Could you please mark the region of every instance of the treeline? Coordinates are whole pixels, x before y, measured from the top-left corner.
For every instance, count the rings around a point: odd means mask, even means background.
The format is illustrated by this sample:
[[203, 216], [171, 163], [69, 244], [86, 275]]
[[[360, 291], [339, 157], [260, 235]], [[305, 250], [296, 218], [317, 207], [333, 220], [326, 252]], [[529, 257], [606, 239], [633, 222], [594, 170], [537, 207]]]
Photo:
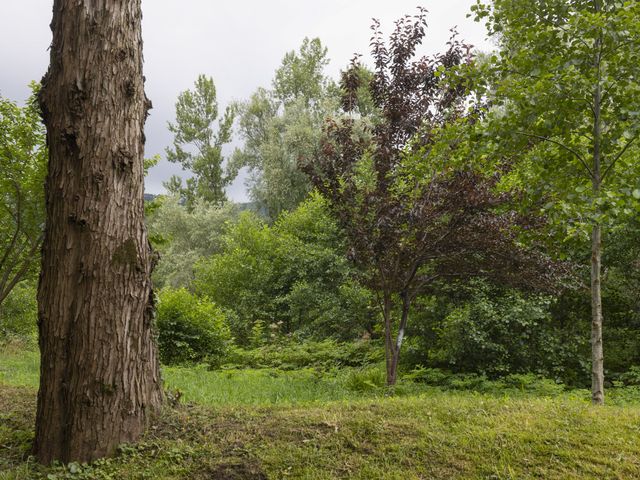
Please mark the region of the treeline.
[[[358, 348], [351, 360], [353, 364], [366, 363], [374, 349], [382, 353], [384, 332], [374, 293], [362, 283], [361, 274], [345, 256], [346, 241], [321, 196], [313, 193], [309, 199], [271, 224], [254, 212], [238, 212], [230, 203], [221, 209], [202, 204], [190, 212], [173, 197], [158, 198], [148, 221], [162, 258], [154, 276], [159, 291], [160, 350], [166, 362], [207, 362], [212, 365], [258, 366], [270, 364], [268, 357], [256, 362], [249, 352], [259, 352], [292, 351], [300, 344], [334, 340], [336, 364], [345, 364], [340, 351], [352, 351], [346, 344], [372, 344]], [[572, 386], [588, 387], [590, 379], [590, 296], [587, 286], [564, 290], [562, 294], [552, 295], [503, 287], [478, 278], [439, 285], [434, 291], [419, 296], [410, 319], [401, 367], [405, 372], [421, 366], [459, 373], [477, 373], [494, 379], [513, 373], [535, 373]], [[607, 375], [613, 382], [640, 364], [640, 314], [636, 292], [640, 285], [640, 278], [631, 258], [640, 254], [634, 241], [640, 230], [630, 226], [618, 240], [620, 249], [605, 260], [609, 267], [603, 301], [607, 316]], [[300, 367], [318, 361], [310, 354]], [[318, 356], [328, 355], [317, 343]], [[587, 271], [580, 274], [587, 282]]]

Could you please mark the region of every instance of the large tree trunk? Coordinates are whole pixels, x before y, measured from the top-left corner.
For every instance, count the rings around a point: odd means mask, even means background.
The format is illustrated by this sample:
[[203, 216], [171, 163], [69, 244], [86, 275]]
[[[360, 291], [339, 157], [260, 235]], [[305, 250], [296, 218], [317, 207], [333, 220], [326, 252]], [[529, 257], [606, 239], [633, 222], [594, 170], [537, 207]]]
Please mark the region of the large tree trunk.
[[150, 278], [153, 260], [145, 229], [143, 214], [143, 128], [149, 104], [143, 91], [140, 0], [55, 0], [53, 8], [51, 62], [44, 79], [40, 100], [47, 129], [49, 149], [49, 173], [46, 185], [47, 217], [38, 297], [41, 370], [34, 450], [40, 463], [87, 461], [112, 454], [117, 444], [136, 440], [144, 429], [147, 417], [161, 405], [162, 391], [153, 328], [153, 298]]

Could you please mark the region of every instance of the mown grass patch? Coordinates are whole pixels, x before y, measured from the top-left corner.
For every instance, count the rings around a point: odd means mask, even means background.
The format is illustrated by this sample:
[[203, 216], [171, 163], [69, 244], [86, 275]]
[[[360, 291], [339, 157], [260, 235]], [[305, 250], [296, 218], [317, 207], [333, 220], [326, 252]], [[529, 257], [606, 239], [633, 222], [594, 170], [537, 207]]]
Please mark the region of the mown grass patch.
[[338, 400], [355, 396], [338, 378], [326, 376], [312, 369], [285, 372], [274, 369], [210, 371], [203, 366], [189, 367], [165, 367], [162, 372], [168, 390], [178, 389], [184, 400], [207, 405], [242, 404], [256, 405]]
[[38, 350], [24, 348], [21, 343], [12, 343], [4, 345], [0, 345], [0, 384], [16, 386], [24, 386], [37, 387], [39, 382], [39, 377], [40, 373], [39, 362], [40, 359]]
[[640, 479], [640, 402], [592, 408], [583, 392], [560, 393], [552, 397], [512, 389], [487, 393], [445, 390], [407, 384], [392, 392], [380, 387], [375, 372], [345, 370], [329, 376], [310, 370], [284, 372], [275, 370], [209, 371], [202, 367], [164, 369], [168, 386], [182, 390], [182, 403], [166, 407], [138, 444], [120, 446], [115, 457], [86, 465], [70, 465], [45, 468], [35, 464], [29, 453], [33, 432], [37, 378], [37, 354], [6, 349], [0, 355], [0, 480], [211, 479], [433, 479]]
[[382, 398], [299, 405], [205, 407], [191, 404], [165, 409], [139, 444], [122, 446], [114, 458], [97, 462], [90, 466], [75, 465], [46, 468], [35, 465], [27, 455], [32, 433], [35, 392], [32, 388], [0, 386], [0, 407], [3, 412], [3, 426], [0, 430], [0, 478], [13, 480], [66, 479], [258, 479], [275, 478], [326, 479], [409, 479], [432, 478], [475, 479], [575, 479], [640, 478], [640, 407], [613, 407], [596, 408], [575, 399], [523, 398], [503, 398], [466, 392], [434, 392], [402, 398]]

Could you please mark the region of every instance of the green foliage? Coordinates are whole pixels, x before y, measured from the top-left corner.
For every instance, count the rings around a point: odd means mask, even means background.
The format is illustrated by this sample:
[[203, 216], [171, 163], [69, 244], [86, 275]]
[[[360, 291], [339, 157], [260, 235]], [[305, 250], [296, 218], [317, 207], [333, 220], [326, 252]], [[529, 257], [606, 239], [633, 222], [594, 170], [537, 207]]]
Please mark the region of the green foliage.
[[362, 393], [382, 389], [386, 384], [386, 373], [383, 362], [376, 366], [370, 366], [349, 371], [346, 378], [346, 387], [353, 391]]
[[629, 370], [620, 376], [620, 380], [623, 384], [628, 385], [640, 386], [640, 366], [632, 366]]
[[37, 328], [37, 319], [38, 313], [36, 297], [36, 286], [34, 281], [24, 281], [17, 284], [12, 290], [2, 304], [0, 311], [0, 340], [5, 339], [5, 340], [17, 337], [28, 339], [35, 339]]
[[[222, 252], [198, 263], [195, 269], [194, 285], [198, 293], [205, 295], [230, 312], [229, 319], [235, 340], [242, 345], [264, 341], [272, 341], [281, 335], [295, 332], [302, 337], [351, 339], [361, 334], [372, 324], [371, 293], [352, 280], [352, 268], [344, 256], [343, 240], [335, 223], [328, 214], [323, 200], [317, 194], [313, 196], [294, 211], [283, 214], [273, 226], [265, 225], [255, 214], [243, 211], [237, 223], [230, 228], [224, 238], [224, 248]], [[257, 322], [262, 322], [260, 328], [265, 336], [261, 339], [250, 333]]]
[[194, 265], [202, 258], [221, 252], [224, 246], [223, 238], [226, 231], [236, 222], [239, 210], [237, 206], [231, 203], [226, 203], [221, 207], [197, 199], [189, 210], [176, 195], [166, 197], [157, 197], [147, 209], [147, 225], [151, 242], [160, 255], [160, 260], [153, 273], [154, 284], [159, 287], [170, 286], [174, 288], [189, 287], [194, 276], [193, 271]]
[[637, 405], [640, 398], [640, 386], [636, 385], [632, 386], [628, 386], [624, 388], [617, 387], [609, 389], [608, 394], [608, 402], [613, 405], [623, 406], [628, 405]]
[[496, 159], [507, 158], [511, 169], [507, 183], [526, 192], [526, 206], [542, 205], [558, 236], [586, 242], [594, 222], [607, 227], [616, 224], [623, 218], [638, 214], [640, 204], [634, 195], [640, 174], [637, 139], [640, 135], [640, 87], [636, 79], [640, 74], [640, 29], [637, 19], [640, 14], [640, 5], [636, 2], [569, 2], [558, 0], [537, 3], [534, 7], [527, 0], [494, 0], [492, 7], [480, 2], [474, 8], [476, 20], [486, 21], [490, 34], [499, 41], [499, 52], [490, 56], [483, 66], [488, 83], [488, 94], [493, 107], [483, 128], [480, 145], [489, 145], [488, 158]]
[[[607, 353], [606, 366], [610, 373], [621, 373], [626, 371], [630, 365], [640, 365], [640, 297], [638, 293], [640, 289], [640, 217], [621, 222], [611, 229], [602, 262], [607, 266], [606, 282], [603, 289], [603, 307], [607, 313], [605, 318], [607, 333], [604, 338], [605, 349]], [[583, 299], [583, 304], [589, 300]]]
[[324, 73], [324, 69], [328, 65], [327, 50], [318, 38], [311, 39], [305, 38], [298, 52], [292, 51], [285, 54], [280, 66], [276, 71], [273, 83], [273, 95], [284, 105], [301, 99], [307, 104], [313, 104], [323, 97], [331, 82]]
[[249, 346], [256, 348], [261, 346], [265, 343], [266, 339], [266, 329], [265, 322], [260, 319], [256, 320], [251, 328], [251, 331], [249, 341]]
[[149, 170], [157, 165], [161, 159], [161, 155], [157, 154], [149, 158], [145, 158], [143, 161], [144, 176], [146, 177], [148, 174]]
[[487, 393], [518, 394], [530, 394], [538, 396], [546, 396], [555, 397], [563, 393], [567, 389], [563, 384], [536, 374], [529, 373], [525, 374], [510, 374], [495, 380], [490, 380], [484, 375], [473, 373], [454, 373], [436, 368], [426, 368], [419, 365], [403, 377], [405, 381], [409, 380], [439, 387], [448, 390], [470, 390]]
[[490, 145], [487, 155], [494, 170], [496, 158], [509, 171], [504, 183], [522, 191], [525, 208], [542, 207], [553, 229], [550, 238], [565, 238], [564, 255], [584, 249], [591, 243], [592, 345], [593, 403], [602, 404], [604, 395], [601, 275], [602, 236], [606, 238], [610, 228], [640, 212], [640, 203], [634, 194], [640, 175], [638, 140], [640, 136], [640, 29], [640, 3], [633, 1], [576, 1], [554, 0], [532, 3], [525, 0], [494, 0], [490, 6], [478, 1], [474, 9], [477, 20], [485, 20], [491, 36], [497, 39], [500, 51], [486, 63], [488, 104], [492, 106], [481, 128], [484, 140], [478, 143]]
[[229, 320], [236, 341], [241, 342], [248, 340], [250, 329], [257, 320], [270, 324], [275, 320], [275, 300], [273, 279], [276, 275], [274, 260], [275, 246], [271, 232], [257, 217], [249, 212], [243, 212], [240, 216], [238, 223], [232, 227], [225, 237], [225, 247], [223, 252], [201, 261], [195, 267], [195, 278], [194, 285], [197, 292], [208, 296], [219, 305], [234, 312]]
[[507, 376], [502, 379], [502, 385], [507, 389], [515, 389], [521, 392], [531, 393], [542, 396], [557, 396], [565, 390], [565, 386], [562, 384], [541, 376], [529, 373], [530, 374], [512, 374]]
[[37, 260], [42, 241], [45, 211], [44, 198], [44, 180], [46, 173], [47, 150], [45, 143], [45, 131], [40, 119], [36, 96], [39, 86], [33, 82], [31, 86], [33, 93], [25, 106], [21, 107], [10, 101], [0, 97], [0, 300], [0, 307], [13, 288], [24, 279], [36, 275], [38, 264]]
[[246, 368], [277, 368], [283, 370], [294, 370], [306, 368], [328, 371], [338, 368], [349, 367], [360, 367], [381, 361], [383, 357], [383, 348], [378, 342], [369, 341], [339, 342], [329, 339], [318, 341], [307, 340], [303, 342], [292, 340], [285, 340], [251, 349], [232, 347], [225, 359], [225, 367]]
[[[584, 341], [584, 329], [577, 311], [575, 318], [566, 316], [565, 309], [576, 308], [569, 302], [561, 305], [552, 297], [496, 288], [483, 281], [474, 281], [465, 285], [456, 285], [440, 292], [440, 298], [427, 297], [421, 298], [406, 347], [405, 367], [420, 364], [431, 367], [440, 367], [458, 372], [477, 373], [494, 378], [512, 374], [524, 374], [532, 372], [574, 385], [583, 386], [588, 376], [586, 361], [588, 357], [588, 346]], [[588, 320], [588, 310], [583, 316]]]
[[158, 339], [161, 361], [167, 364], [172, 364], [207, 361], [212, 364], [217, 364], [222, 360], [227, 350], [230, 336], [224, 313], [215, 305], [206, 299], [197, 298], [184, 289], [175, 290], [167, 288], [160, 291], [157, 312]]
[[324, 70], [328, 62], [326, 49], [318, 39], [305, 39], [297, 53], [293, 51], [286, 54], [281, 65], [276, 71], [271, 90], [260, 88], [252, 96], [249, 101], [241, 106], [239, 129], [244, 142], [243, 148], [235, 152], [230, 165], [231, 176], [242, 167], [248, 167], [252, 175], [248, 182], [250, 196], [271, 219], [276, 219], [282, 211], [293, 209], [306, 198], [311, 189], [310, 183], [298, 166], [300, 158], [314, 158], [319, 147], [321, 128], [325, 118], [337, 110], [337, 89], [331, 80], [325, 75]]
[[219, 121], [217, 132], [214, 132], [213, 124], [218, 118], [218, 105], [216, 97], [216, 90], [213, 79], [200, 74], [196, 81], [194, 90], [186, 90], [180, 94], [176, 103], [176, 124], [169, 123], [168, 128], [174, 135], [173, 148], [166, 148], [167, 159], [172, 162], [179, 163], [183, 169], [191, 171], [195, 176], [186, 180], [186, 186], [182, 187], [182, 181], [175, 176], [165, 185], [170, 192], [180, 194], [191, 208], [197, 198], [220, 206], [226, 199], [224, 188], [233, 181], [235, 175], [229, 176], [224, 174], [222, 147], [231, 141], [232, 127], [236, 112], [235, 106], [228, 107]]
[[543, 297], [526, 297], [515, 291], [496, 296], [496, 291], [481, 287], [474, 292], [469, 302], [451, 311], [444, 319], [444, 323], [440, 328], [434, 355], [434, 361], [447, 364], [459, 371], [476, 371], [493, 376], [514, 373], [536, 372], [561, 377], [565, 366], [577, 356], [575, 340], [565, 343], [560, 332], [553, 328], [553, 319], [550, 314], [550, 299]]

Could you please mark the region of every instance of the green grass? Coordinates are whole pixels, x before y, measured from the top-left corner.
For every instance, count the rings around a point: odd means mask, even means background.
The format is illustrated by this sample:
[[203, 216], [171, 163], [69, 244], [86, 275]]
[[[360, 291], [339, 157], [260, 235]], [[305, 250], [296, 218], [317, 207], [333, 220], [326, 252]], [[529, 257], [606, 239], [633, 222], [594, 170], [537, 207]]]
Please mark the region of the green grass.
[[39, 353], [31, 349], [24, 349], [22, 344], [11, 344], [7, 345], [0, 345], [0, 384], [16, 386], [37, 387], [39, 382]]
[[[211, 371], [202, 365], [191, 367], [162, 367], [162, 373], [166, 388], [174, 396], [176, 389], [183, 401], [194, 402], [204, 405], [252, 405], [289, 404], [330, 401], [361, 398], [365, 396], [380, 396], [385, 394], [385, 390], [377, 387], [383, 384], [382, 366], [363, 369], [345, 369], [332, 375], [309, 368], [292, 371], [284, 371], [272, 368], [266, 369], [238, 369]], [[37, 388], [39, 376], [39, 353], [21, 349], [19, 345], [0, 350], [0, 384]], [[399, 392], [417, 390], [413, 385], [398, 387]]]
[[170, 390], [175, 389], [179, 390], [184, 400], [205, 405], [232, 405], [245, 404], [254, 405], [299, 403], [336, 400], [355, 397], [355, 393], [348, 390], [339, 379], [328, 377], [309, 369], [289, 372], [278, 371], [274, 369], [250, 370], [208, 371], [203, 365], [191, 368], [177, 367], [166, 367], [162, 370], [166, 385]]
[[211, 372], [201, 369], [170, 368], [164, 370], [168, 385], [180, 389], [188, 403], [166, 408], [138, 444], [122, 446], [115, 457], [89, 466], [75, 465], [42, 468], [26, 455], [32, 439], [37, 378], [37, 356], [29, 353], [0, 351], [0, 480], [121, 479], [335, 479], [640, 479], [640, 403], [593, 408], [582, 393], [543, 397], [510, 392], [483, 394], [467, 391], [442, 391], [437, 389], [405, 390], [403, 396], [385, 396], [385, 390], [373, 388], [363, 396], [352, 388], [373, 382], [354, 379], [349, 371], [329, 377], [312, 372], [245, 371]]

